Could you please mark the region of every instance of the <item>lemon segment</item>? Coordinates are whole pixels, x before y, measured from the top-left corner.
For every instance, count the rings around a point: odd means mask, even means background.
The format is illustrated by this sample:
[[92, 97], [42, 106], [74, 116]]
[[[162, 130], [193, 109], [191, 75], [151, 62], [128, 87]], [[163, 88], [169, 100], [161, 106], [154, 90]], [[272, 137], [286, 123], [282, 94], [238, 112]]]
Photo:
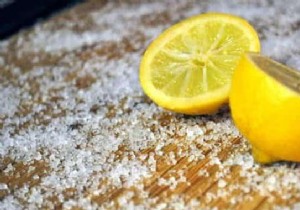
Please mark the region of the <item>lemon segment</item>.
[[217, 13], [209, 13], [196, 16], [185, 20], [169, 28], [150, 44], [142, 59], [140, 67], [140, 83], [145, 93], [157, 104], [167, 109], [177, 112], [188, 114], [206, 114], [215, 112], [224, 104], [228, 102], [231, 78], [241, 54], [246, 51], [253, 51], [258, 52], [260, 49], [260, 43], [256, 32], [248, 22], [238, 17], [230, 15]]
[[296, 161], [300, 161], [300, 131], [299, 127], [300, 123], [300, 72], [285, 66], [266, 57], [253, 53], [243, 55], [234, 73], [232, 81], [232, 85], [230, 93], [230, 106], [233, 119], [236, 125], [241, 132], [251, 143], [253, 150], [253, 155], [256, 161], [263, 163], [269, 163], [279, 160]]

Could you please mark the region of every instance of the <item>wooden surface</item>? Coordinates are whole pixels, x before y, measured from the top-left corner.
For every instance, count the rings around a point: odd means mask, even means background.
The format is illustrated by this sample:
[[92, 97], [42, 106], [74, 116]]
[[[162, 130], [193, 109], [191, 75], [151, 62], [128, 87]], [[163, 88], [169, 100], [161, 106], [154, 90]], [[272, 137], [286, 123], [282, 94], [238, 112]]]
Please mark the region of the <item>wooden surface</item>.
[[[283, 162], [265, 166], [257, 164], [252, 159], [250, 146], [233, 125], [228, 108], [224, 107], [220, 113], [210, 116], [186, 116], [165, 111], [153, 104], [142, 92], [138, 83], [138, 69], [139, 61], [149, 42], [168, 26], [186, 17], [214, 9], [242, 15], [250, 21], [258, 31], [265, 50], [272, 56], [288, 63], [289, 53], [294, 53], [298, 59], [300, 55], [293, 45], [294, 34], [299, 33], [299, 1], [288, 1], [290, 6], [284, 10], [281, 3], [273, 1], [239, 1], [224, 3], [217, 1], [188, 1], [179, 3], [174, 1], [89, 1], [62, 12], [28, 30], [22, 32], [0, 43], [0, 90], [1, 94], [0, 131], [0, 209], [117, 209], [248, 209], [300, 209], [300, 164]], [[284, 24], [272, 18], [275, 12], [282, 19], [292, 18]], [[279, 56], [274, 46], [270, 44], [273, 40], [283, 50]], [[278, 37], [283, 38], [292, 42], [281, 46]]]

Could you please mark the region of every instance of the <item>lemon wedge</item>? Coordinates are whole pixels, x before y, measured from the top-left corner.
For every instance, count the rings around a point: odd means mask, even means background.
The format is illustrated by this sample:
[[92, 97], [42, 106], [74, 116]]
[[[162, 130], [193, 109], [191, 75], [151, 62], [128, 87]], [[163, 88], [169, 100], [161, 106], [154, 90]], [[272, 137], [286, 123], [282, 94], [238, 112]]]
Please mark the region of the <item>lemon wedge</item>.
[[268, 163], [280, 160], [295, 161], [300, 161], [300, 71], [292, 69], [268, 58], [255, 53], [249, 53], [242, 56], [240, 61], [234, 73], [232, 81], [232, 87], [230, 93], [230, 106], [233, 119], [236, 125], [241, 132], [250, 142], [252, 146], [252, 152], [256, 161], [262, 163]]
[[259, 39], [255, 30], [247, 21], [239, 17], [227, 14], [213, 13], [208, 13], [189, 18], [179, 23], [174, 25], [165, 31], [152, 42], [146, 51], [142, 59], [140, 66], [140, 83], [145, 93], [156, 103], [160, 106], [166, 109], [181, 113], [190, 114], [208, 114], [216, 112], [222, 105], [228, 102], [229, 93], [232, 75], [242, 53], [249, 51], [258, 52], [260, 49]]

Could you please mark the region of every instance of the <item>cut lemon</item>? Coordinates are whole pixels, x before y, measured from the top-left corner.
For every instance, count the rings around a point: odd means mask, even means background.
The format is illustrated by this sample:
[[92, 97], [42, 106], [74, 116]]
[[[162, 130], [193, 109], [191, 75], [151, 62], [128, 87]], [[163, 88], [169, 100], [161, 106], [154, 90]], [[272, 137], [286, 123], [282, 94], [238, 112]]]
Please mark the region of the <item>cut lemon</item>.
[[300, 123], [300, 72], [283, 65], [268, 58], [252, 53], [243, 55], [234, 73], [232, 81], [232, 87], [230, 93], [230, 105], [233, 119], [236, 125], [244, 136], [249, 140], [252, 146], [252, 150], [255, 160], [262, 163], [268, 163], [279, 160], [300, 161], [300, 131], [299, 127]]
[[140, 83], [145, 93], [156, 103], [162, 107], [176, 112], [188, 114], [207, 114], [216, 112], [222, 105], [228, 102], [228, 98], [232, 74], [242, 53], [246, 51], [251, 51], [258, 52], [260, 49], [259, 39], [256, 32], [250, 24], [242, 18], [227, 14], [213, 13], [208, 13], [189, 18], [169, 28], [150, 44], [143, 57], [140, 67]]

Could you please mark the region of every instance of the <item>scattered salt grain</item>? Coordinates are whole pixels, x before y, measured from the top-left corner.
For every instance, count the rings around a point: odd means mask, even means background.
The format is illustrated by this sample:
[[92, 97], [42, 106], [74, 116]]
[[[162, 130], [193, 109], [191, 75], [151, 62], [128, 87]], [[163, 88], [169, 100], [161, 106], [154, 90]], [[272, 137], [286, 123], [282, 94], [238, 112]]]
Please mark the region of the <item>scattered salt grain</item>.
[[222, 179], [218, 181], [218, 187], [223, 188], [227, 185], [226, 181]]
[[0, 184], [0, 190], [4, 190], [8, 189], [8, 188], [7, 184], [1, 183]]
[[10, 117], [18, 110], [18, 106], [20, 102], [20, 100], [18, 96], [20, 95], [20, 90], [12, 86], [2, 87], [0, 83], [1, 94], [1, 98], [6, 100], [0, 100], [0, 115], [4, 115]]

